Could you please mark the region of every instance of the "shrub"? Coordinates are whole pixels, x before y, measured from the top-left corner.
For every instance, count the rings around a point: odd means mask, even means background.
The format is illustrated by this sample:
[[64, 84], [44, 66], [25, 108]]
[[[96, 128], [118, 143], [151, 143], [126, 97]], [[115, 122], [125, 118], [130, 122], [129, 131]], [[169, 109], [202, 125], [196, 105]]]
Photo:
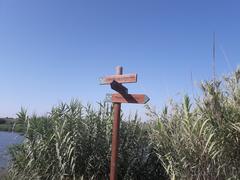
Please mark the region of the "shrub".
[[0, 124], [5, 124], [6, 122], [7, 121], [3, 118], [0, 118]]

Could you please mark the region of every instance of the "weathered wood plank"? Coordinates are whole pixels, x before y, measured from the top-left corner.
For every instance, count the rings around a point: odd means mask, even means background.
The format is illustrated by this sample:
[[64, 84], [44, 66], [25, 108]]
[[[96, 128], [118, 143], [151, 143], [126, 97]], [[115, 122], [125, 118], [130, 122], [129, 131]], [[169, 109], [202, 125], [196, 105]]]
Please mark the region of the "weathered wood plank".
[[125, 74], [123, 75], [113, 75], [100, 78], [100, 84], [102, 85], [106, 84], [110, 84], [114, 81], [118, 82], [119, 83], [133, 83], [137, 82], [137, 74]]
[[150, 100], [149, 97], [144, 94], [107, 94], [106, 97], [106, 101], [116, 103], [129, 103], [144, 104], [148, 102]]

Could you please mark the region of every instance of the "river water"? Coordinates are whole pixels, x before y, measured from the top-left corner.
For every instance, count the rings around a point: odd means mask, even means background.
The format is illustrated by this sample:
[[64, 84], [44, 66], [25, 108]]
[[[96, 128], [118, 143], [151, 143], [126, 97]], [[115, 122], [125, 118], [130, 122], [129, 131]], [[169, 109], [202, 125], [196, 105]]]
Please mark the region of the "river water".
[[12, 132], [8, 132], [0, 131], [0, 170], [6, 168], [9, 162], [10, 158], [9, 154], [8, 153], [8, 147], [14, 144], [21, 143], [23, 139], [23, 136], [22, 136], [17, 133]]

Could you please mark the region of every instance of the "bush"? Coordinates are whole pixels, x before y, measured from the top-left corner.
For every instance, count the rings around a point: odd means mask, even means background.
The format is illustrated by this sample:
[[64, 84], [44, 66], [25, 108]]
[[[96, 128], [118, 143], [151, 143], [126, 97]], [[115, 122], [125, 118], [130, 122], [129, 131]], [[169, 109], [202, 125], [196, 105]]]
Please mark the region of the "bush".
[[0, 118], [0, 124], [5, 124], [6, 122], [6, 120], [2, 118]]

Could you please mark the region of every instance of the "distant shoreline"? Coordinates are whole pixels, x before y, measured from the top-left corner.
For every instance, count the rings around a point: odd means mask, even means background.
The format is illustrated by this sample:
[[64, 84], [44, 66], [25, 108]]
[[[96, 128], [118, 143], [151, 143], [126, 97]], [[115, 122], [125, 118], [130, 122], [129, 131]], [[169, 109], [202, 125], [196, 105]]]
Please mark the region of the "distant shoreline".
[[19, 122], [17, 119], [11, 118], [0, 118], [0, 131], [14, 132], [23, 133], [24, 131], [23, 123]]

